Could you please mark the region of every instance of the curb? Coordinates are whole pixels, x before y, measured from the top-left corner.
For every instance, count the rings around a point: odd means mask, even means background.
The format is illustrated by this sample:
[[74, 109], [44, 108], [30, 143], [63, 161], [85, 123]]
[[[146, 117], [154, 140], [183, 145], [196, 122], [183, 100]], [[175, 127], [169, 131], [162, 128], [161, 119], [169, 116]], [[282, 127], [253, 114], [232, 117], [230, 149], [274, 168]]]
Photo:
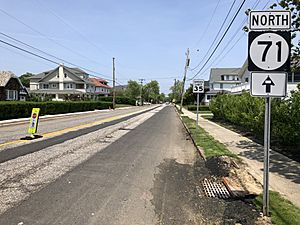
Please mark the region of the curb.
[[190, 137], [193, 143], [199, 154], [203, 159], [205, 162], [206, 160], [206, 158], [202, 149], [198, 146], [197, 145], [194, 139], [193, 138], [191, 133], [189, 129], [183, 121], [178, 111], [176, 106], [175, 105], [175, 110], [178, 116], [186, 130]]
[[[88, 111], [69, 113], [60, 114], [46, 115], [40, 116], [39, 119], [43, 121], [47, 121], [52, 120], [58, 118], [62, 118], [77, 115], [87, 114], [91, 113], [100, 112], [108, 112], [113, 111], [110, 109], [105, 109], [101, 110], [98, 110]], [[20, 124], [24, 124], [29, 122], [30, 118], [29, 117], [27, 118], [23, 118], [4, 120], [0, 121], [0, 127], [7, 126], [15, 125]], [[116, 110], [121, 110], [130, 108], [132, 107], [124, 107], [115, 109]], [[134, 105], [133, 107], [135, 107]]]

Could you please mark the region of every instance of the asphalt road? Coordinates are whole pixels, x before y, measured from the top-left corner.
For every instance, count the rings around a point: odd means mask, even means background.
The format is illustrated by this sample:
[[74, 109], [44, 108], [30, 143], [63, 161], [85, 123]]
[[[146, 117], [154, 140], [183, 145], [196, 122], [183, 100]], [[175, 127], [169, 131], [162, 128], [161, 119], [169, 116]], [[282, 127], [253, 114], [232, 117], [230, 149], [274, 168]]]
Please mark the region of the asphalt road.
[[[102, 110], [94, 111], [89, 113], [79, 114], [75, 114], [71, 116], [59, 117], [54, 117], [40, 120], [38, 128], [38, 134], [44, 135], [43, 134], [57, 131], [72, 127], [90, 123], [111, 117], [139, 111], [144, 109], [151, 108], [148, 106], [141, 107], [133, 107], [124, 109], [110, 110], [112, 111]], [[23, 123], [19, 124], [12, 124], [4, 126], [0, 126], [0, 144], [14, 140], [17, 140], [27, 135], [27, 129], [28, 123]]]
[[139, 225], [146, 224], [234, 224], [238, 223], [247, 224], [253, 224], [258, 214], [251, 206], [239, 200], [224, 200], [208, 198], [200, 194], [197, 190], [202, 178], [210, 176], [210, 171], [205, 167], [205, 163], [198, 155], [173, 107], [165, 107], [149, 119], [109, 145], [91, 158], [32, 195], [27, 199], [0, 216], [0, 224], [8, 225], [12, 224], [33, 225], [62, 224], [67, 225], [82, 224], [108, 225], [135, 224]]

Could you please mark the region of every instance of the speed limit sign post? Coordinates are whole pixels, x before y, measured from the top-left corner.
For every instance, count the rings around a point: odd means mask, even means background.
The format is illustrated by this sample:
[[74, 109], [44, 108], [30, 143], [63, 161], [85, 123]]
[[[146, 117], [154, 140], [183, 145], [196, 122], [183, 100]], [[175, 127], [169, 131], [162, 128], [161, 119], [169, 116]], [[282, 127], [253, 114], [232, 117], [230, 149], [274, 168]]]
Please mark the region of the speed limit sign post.
[[251, 73], [250, 92], [252, 96], [256, 96], [265, 97], [265, 112], [264, 135], [264, 164], [263, 187], [263, 212], [264, 216], [269, 216], [269, 162], [270, 140], [271, 99], [271, 97], [285, 97], [287, 88], [287, 72], [290, 72], [290, 63], [291, 35], [290, 31], [291, 25], [291, 15], [290, 11], [284, 10], [270, 10], [266, 11], [251, 11], [249, 17], [249, 26], [250, 30], [248, 38], [248, 69]]
[[199, 115], [198, 117], [199, 111], [199, 95], [200, 93], [204, 93], [204, 80], [194, 80], [193, 83], [193, 93], [196, 93], [197, 95], [197, 109], [196, 116], [197, 114], [196, 124], [196, 128], [198, 128], [199, 124], [198, 125], [199, 119], [198, 121]]

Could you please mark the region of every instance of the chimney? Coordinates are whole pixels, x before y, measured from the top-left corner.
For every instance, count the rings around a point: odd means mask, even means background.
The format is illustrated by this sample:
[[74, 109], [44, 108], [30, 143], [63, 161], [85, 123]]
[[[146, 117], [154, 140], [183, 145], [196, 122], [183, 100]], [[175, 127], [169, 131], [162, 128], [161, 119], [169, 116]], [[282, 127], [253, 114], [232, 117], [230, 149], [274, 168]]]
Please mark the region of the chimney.
[[59, 77], [58, 81], [59, 79], [59, 90], [63, 90], [64, 88], [64, 82], [63, 84], [64, 78], [64, 64], [60, 64], [58, 72]]

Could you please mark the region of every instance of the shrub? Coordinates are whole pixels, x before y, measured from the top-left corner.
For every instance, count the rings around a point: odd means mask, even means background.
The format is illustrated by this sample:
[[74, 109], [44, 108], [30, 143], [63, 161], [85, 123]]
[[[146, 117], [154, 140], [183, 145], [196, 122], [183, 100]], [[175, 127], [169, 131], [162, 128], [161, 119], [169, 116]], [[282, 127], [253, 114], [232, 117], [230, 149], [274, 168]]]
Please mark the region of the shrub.
[[[187, 108], [189, 111], [196, 111], [197, 110], [197, 106], [195, 105], [188, 105]], [[210, 110], [209, 106], [199, 106], [199, 111], [210, 111]]]
[[[263, 98], [253, 97], [248, 93], [244, 93], [240, 95], [221, 94], [211, 100], [210, 107], [215, 119], [220, 119], [243, 127], [251, 131], [258, 136], [263, 137], [264, 129], [264, 118], [265, 104]], [[288, 145], [299, 146], [300, 142], [300, 92], [299, 90], [292, 93], [291, 97], [283, 100], [279, 99], [272, 99], [271, 120], [271, 138], [284, 145]]]
[[41, 108], [40, 115], [59, 114], [65, 113], [85, 111], [91, 111], [97, 109], [107, 109], [112, 106], [112, 102], [91, 101], [69, 102], [53, 102], [55, 101], [47, 102], [10, 102], [6, 101], [4, 102], [0, 102], [0, 120], [8, 119], [21, 118], [29, 117], [31, 114], [32, 108]]
[[[116, 104], [121, 104], [136, 105], [136, 101], [135, 99], [127, 98], [129, 97], [120, 96], [116, 96]], [[100, 101], [108, 102], [112, 102], [113, 100], [112, 96], [106, 96], [108, 97], [103, 96], [99, 96], [98, 99]]]

